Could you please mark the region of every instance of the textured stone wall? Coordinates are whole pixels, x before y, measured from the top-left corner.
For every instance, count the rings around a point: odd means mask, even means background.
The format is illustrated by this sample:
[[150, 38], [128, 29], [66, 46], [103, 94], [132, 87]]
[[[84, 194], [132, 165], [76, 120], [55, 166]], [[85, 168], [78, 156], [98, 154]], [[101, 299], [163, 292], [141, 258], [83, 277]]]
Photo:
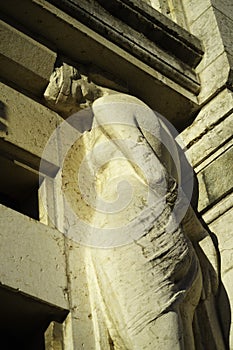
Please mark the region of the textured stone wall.
[[182, 27], [187, 29], [187, 22], [182, 1], [178, 0], [143, 0], [146, 2], [151, 6], [178, 24]]
[[[216, 235], [220, 254], [221, 278], [230, 300], [231, 314], [233, 309], [232, 291], [233, 269], [232, 257], [233, 235], [233, 213], [232, 209], [233, 203], [233, 182], [232, 178], [233, 158], [233, 142], [232, 138], [233, 116], [232, 71], [232, 40], [233, 14], [231, 1], [203, 1], [195, 2], [183, 0], [183, 2], [190, 31], [202, 40], [205, 53], [203, 59], [197, 68], [201, 83], [201, 90], [198, 98], [201, 108], [193, 123], [187, 129], [183, 131], [182, 136], [188, 148], [187, 155], [196, 172], [199, 184], [199, 199], [198, 208], [204, 219], [208, 223], [209, 227]], [[229, 321], [229, 306], [219, 305], [223, 312], [224, 325]], [[232, 329], [230, 339], [230, 348], [233, 348]]]
[[[175, 123], [182, 129], [184, 125], [190, 124], [181, 135], [187, 147], [187, 155], [196, 173], [199, 185], [198, 211], [217, 238], [220, 257], [219, 265], [223, 287], [219, 296], [219, 307], [227, 339], [228, 335], [229, 311], [233, 312], [233, 265], [232, 261], [233, 253], [233, 205], [232, 188], [233, 142], [232, 137], [233, 117], [232, 69], [233, 61], [232, 41], [233, 15], [232, 1], [208, 0], [184, 1], [146, 0], [144, 1], [200, 39], [203, 47], [204, 55], [198, 66], [186, 67], [182, 63], [178, 78], [176, 68], [168, 78], [166, 70], [164, 75], [133, 56], [134, 52], [129, 53], [110, 41], [46, 2], [33, 1], [22, 1], [22, 5], [31, 9], [29, 18], [26, 10], [21, 13], [16, 9], [12, 18], [7, 3], [2, 4], [7, 20], [1, 23], [0, 58], [1, 62], [0, 74], [3, 81], [0, 88], [0, 143], [1, 157], [38, 177], [40, 159], [47, 141], [52, 133], [62, 121], [60, 106], [47, 106], [43, 95], [52, 74], [58, 65], [57, 59], [62, 57], [79, 67], [79, 59], [89, 70], [89, 76], [82, 74], [83, 79], [86, 83], [92, 80], [109, 88], [128, 92], [153, 104], [153, 109], [157, 106]], [[98, 332], [93, 327], [92, 310], [86, 277], [88, 267], [85, 260], [85, 249], [73, 241], [64, 239], [61, 233], [1, 205], [0, 207], [2, 244], [1, 249], [1, 284], [6, 287], [28, 295], [50, 305], [57, 316], [51, 319], [62, 321], [69, 308], [71, 312], [63, 325], [52, 325], [48, 331], [46, 347], [50, 350], [65, 347], [65, 349], [95, 349], [95, 337]], [[53, 213], [58, 222], [57, 226], [62, 232], [62, 207], [58, 195], [54, 201]], [[192, 78], [198, 76], [194, 83], [199, 87], [193, 92], [183, 87], [181, 82], [187, 72]], [[57, 161], [54, 157], [48, 157], [48, 170], [54, 175], [57, 170]], [[167, 57], [166, 65], [175, 67], [178, 60], [164, 50], [163, 60]], [[40, 220], [48, 226], [52, 225], [41, 206], [40, 211]], [[2, 172], [1, 189], [12, 184]], [[224, 287], [230, 300], [230, 305], [222, 304]], [[99, 70], [92, 66], [93, 62], [103, 66]], [[76, 99], [76, 95], [72, 94], [72, 112]], [[231, 331], [231, 341], [230, 348], [233, 349], [233, 331]], [[87, 46], [93, 50], [92, 62]], [[112, 345], [106, 337], [106, 349]], [[78, 35], [80, 45], [73, 44]], [[16, 187], [19, 179], [14, 180]], [[176, 31], [182, 36], [182, 31]]]
[[[233, 196], [232, 192], [233, 188], [232, 172], [233, 164], [233, 142], [232, 138], [233, 118], [232, 70], [233, 66], [232, 44], [233, 32], [233, 10], [232, 1], [205, 0], [195, 1], [186, 0], [180, 1], [152, 1], [146, 1], [157, 10], [168, 16], [185, 28], [201, 40], [204, 51], [204, 57], [196, 69], [201, 83], [201, 90], [197, 97], [200, 105], [200, 111], [190, 126], [182, 132], [182, 137], [188, 149], [186, 153], [190, 162], [194, 167], [198, 179], [199, 191], [198, 210], [210, 228], [217, 236], [221, 260], [221, 277], [231, 303], [231, 314], [233, 309], [232, 291], [233, 269], [232, 257], [233, 235]], [[225, 324], [228, 317], [229, 309], [222, 307], [225, 312]], [[230, 348], [233, 348], [233, 336], [231, 330], [231, 341]], [[182, 7], [183, 15], [179, 16]]]

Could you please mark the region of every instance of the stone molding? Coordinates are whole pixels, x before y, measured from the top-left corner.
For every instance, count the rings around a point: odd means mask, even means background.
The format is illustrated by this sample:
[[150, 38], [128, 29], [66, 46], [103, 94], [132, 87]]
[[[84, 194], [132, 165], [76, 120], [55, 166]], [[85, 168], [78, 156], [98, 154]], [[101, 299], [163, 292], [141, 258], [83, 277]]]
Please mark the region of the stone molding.
[[193, 93], [198, 93], [200, 86], [196, 75], [193, 69], [201, 60], [203, 52], [199, 41], [193, 36], [148, 5], [137, 1], [128, 1], [113, 0], [109, 1], [95, 0], [90, 1], [64, 0], [60, 1], [54, 0], [49, 1], [64, 10], [96, 32], [115, 43], [141, 60], [150, 66]]
[[[195, 68], [202, 58], [203, 54], [202, 46], [199, 40], [194, 36], [158, 11], [144, 1], [138, 0], [110, 0], [107, 2], [103, 0], [96, 0], [112, 14], [126, 23], [131, 27], [138, 30], [138, 21], [139, 19], [141, 24], [140, 31], [158, 46], [162, 48], [167, 52], [181, 60], [192, 68]], [[72, 1], [77, 2], [77, 0], [73, 0]]]
[[[164, 21], [168, 21], [170, 25], [168, 33], [163, 27], [156, 24], [159, 30], [157, 34], [162, 36], [166, 50], [161, 47], [161, 43], [153, 41], [119, 19], [114, 17], [96, 2], [102, 10], [102, 19], [106, 18], [107, 22], [113, 21], [114, 28], [106, 29], [108, 33], [100, 34], [107, 25], [100, 25], [99, 31], [91, 29], [90, 17], [84, 24], [74, 17], [74, 10], [70, 15], [47, 1], [41, 0], [10, 0], [0, 5], [5, 21], [28, 36], [60, 56], [69, 58], [69, 65], [79, 64], [86, 66], [89, 77], [89, 71], [94, 72], [95, 81], [91, 79], [94, 83], [111, 89], [115, 89], [113, 82], [120, 82], [124, 89], [119, 91], [127, 90], [131, 95], [138, 96], [146, 103], [173, 122], [176, 127], [182, 130], [189, 124], [192, 117], [198, 108], [197, 97], [199, 86], [198, 80], [194, 72], [194, 66], [200, 58], [200, 48], [196, 43], [196, 38], [192, 44], [194, 37], [164, 16]], [[194, 55], [189, 64], [177, 57], [179, 50], [187, 50]], [[140, 21], [143, 20], [149, 27], [153, 25], [153, 20], [139, 14]], [[19, 89], [25, 88], [22, 79], [16, 82]], [[163, 18], [157, 11], [151, 8], [154, 16]], [[42, 99], [41, 88], [34, 95]], [[168, 50], [166, 41], [168, 37], [172, 44]], [[46, 75], [47, 83], [52, 72]], [[15, 83], [15, 79], [13, 75], [9, 79]], [[106, 74], [112, 78], [106, 80]], [[191, 44], [186, 44], [189, 37]], [[89, 4], [83, 1], [79, 4]], [[18, 65], [19, 70], [23, 65]], [[184, 32], [186, 36], [183, 41]], [[198, 46], [194, 51], [193, 47]], [[158, 97], [163, 95], [163, 99]], [[114, 32], [115, 28], [119, 30]]]
[[66, 291], [67, 287], [66, 265], [64, 250], [64, 237], [62, 233], [43, 224], [2, 205], [0, 205], [1, 229], [1, 239], [2, 243], [0, 247], [1, 264], [0, 271], [1, 278], [0, 282], [2, 286], [6, 286], [28, 295], [60, 309], [64, 319], [69, 308]]
[[50, 76], [53, 71], [53, 69], [56, 59], [56, 53], [27, 35], [8, 24], [0, 20], [0, 76], [16, 84], [25, 90], [30, 92], [30, 94], [38, 95], [42, 94], [48, 82]]

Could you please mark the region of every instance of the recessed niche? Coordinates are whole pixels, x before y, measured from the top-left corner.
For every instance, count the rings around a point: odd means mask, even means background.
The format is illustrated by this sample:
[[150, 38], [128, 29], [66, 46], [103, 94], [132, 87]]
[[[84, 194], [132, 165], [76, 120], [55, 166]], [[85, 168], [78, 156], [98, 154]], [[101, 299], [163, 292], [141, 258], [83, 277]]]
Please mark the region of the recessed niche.
[[39, 178], [37, 173], [24, 165], [13, 160], [8, 159], [0, 155], [0, 203], [26, 215], [37, 220], [39, 219], [38, 196]]
[[22, 293], [16, 290], [0, 286], [0, 307], [1, 311], [0, 326], [0, 334], [2, 349], [13, 350], [17, 349], [28, 350], [45, 350], [45, 343], [44, 334], [51, 321], [63, 322], [69, 311], [64, 310]]

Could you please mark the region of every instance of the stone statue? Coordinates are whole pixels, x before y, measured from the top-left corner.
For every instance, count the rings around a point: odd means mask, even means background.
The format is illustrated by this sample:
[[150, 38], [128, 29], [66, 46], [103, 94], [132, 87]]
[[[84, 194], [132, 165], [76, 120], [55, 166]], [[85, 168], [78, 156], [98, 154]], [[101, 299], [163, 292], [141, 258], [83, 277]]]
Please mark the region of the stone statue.
[[[69, 174], [68, 178], [64, 175], [64, 192], [77, 216], [88, 224], [84, 232], [84, 241], [92, 247], [87, 252], [86, 260], [89, 284], [89, 291], [92, 302], [94, 327], [100, 349], [122, 349], [136, 350], [149, 349], [178, 350], [225, 349], [214, 305], [214, 299], [219, 283], [212, 268], [203, 258], [204, 254], [199, 244], [203, 239], [208, 239], [208, 234], [197, 219], [191, 207], [186, 208], [187, 212], [182, 221], [174, 210], [178, 195], [176, 175], [174, 169], [174, 161], [163, 146], [161, 139], [162, 126], [158, 120], [154, 119], [154, 124], [148, 125], [145, 118], [150, 118], [152, 111], [138, 99], [128, 95], [118, 94], [97, 99], [92, 106], [94, 118], [92, 130], [85, 133], [71, 149], [64, 164], [64, 174]], [[71, 165], [75, 169], [83, 169], [79, 173], [80, 186], [68, 186], [68, 182], [75, 184], [76, 173], [69, 169]], [[206, 327], [205, 340], [200, 336], [203, 319]], [[133, 188], [131, 193], [128, 188], [127, 183]], [[202, 302], [201, 311], [197, 306]], [[84, 186], [81, 191], [77, 188]]]
[[226, 349], [224, 343], [215, 305], [215, 299], [218, 289], [218, 280], [216, 270], [205, 254], [216, 257], [215, 250], [208, 233], [197, 218], [192, 208], [184, 196], [179, 197], [179, 175], [177, 171], [177, 158], [169, 153], [169, 142], [173, 142], [170, 134], [148, 106], [133, 96], [122, 94], [113, 94], [96, 99], [91, 107], [94, 115], [92, 129], [84, 132], [67, 153], [63, 168], [63, 191], [67, 201], [78, 219], [79, 226], [74, 227], [81, 242], [89, 246], [86, 250], [86, 267], [93, 321], [95, 333], [96, 349], [107, 350], [113, 349], [118, 350], [222, 350]]

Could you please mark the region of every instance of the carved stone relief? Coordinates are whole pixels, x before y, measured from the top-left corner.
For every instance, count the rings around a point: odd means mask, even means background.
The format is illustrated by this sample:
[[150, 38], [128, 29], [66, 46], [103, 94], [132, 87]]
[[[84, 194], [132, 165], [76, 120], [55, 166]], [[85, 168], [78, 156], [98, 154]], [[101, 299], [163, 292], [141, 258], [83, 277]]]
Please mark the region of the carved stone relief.
[[59, 113], [64, 117], [68, 117], [82, 108], [86, 108], [90, 106], [93, 102], [93, 101], [111, 91], [109, 89], [98, 86], [92, 82], [90, 82], [88, 77], [80, 73], [78, 69], [65, 63], [64, 62], [61, 66], [56, 68], [50, 78], [50, 81], [44, 93], [44, 97], [48, 106]]
[[[173, 172], [170, 159], [163, 147], [163, 135], [172, 138], [168, 131], [149, 107], [135, 97], [124, 94], [112, 94], [88, 81], [73, 68], [65, 65], [56, 70], [45, 93], [45, 98], [63, 113], [68, 113], [90, 105], [94, 116], [93, 125], [90, 131], [85, 131], [71, 147], [66, 156], [62, 171], [62, 191], [73, 212], [86, 229], [74, 224], [72, 230], [74, 239], [91, 247], [85, 250], [86, 273], [90, 300], [92, 307], [92, 317], [96, 347], [105, 350], [152, 350], [156, 349], [167, 350], [226, 350], [216, 307], [216, 298], [219, 290], [218, 255], [209, 232], [204, 228], [186, 199], [179, 197], [179, 180]], [[179, 218], [179, 211], [175, 211], [176, 203], [184, 200], [186, 208], [183, 217]], [[67, 223], [76, 220], [66, 212]], [[126, 181], [132, 188], [132, 194], [125, 185]], [[77, 171], [80, 180], [77, 184]], [[123, 186], [118, 188], [118, 181]]]

